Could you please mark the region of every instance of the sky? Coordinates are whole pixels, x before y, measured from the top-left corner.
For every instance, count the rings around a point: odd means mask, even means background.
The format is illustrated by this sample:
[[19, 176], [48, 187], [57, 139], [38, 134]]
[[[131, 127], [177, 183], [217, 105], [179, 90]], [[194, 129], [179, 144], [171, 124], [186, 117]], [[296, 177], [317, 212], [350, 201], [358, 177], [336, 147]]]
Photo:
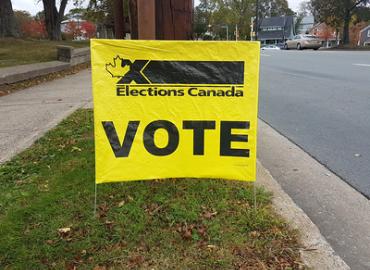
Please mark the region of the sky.
[[[12, 0], [13, 8], [15, 10], [25, 10], [29, 12], [33, 15], [35, 15], [39, 10], [40, 12], [43, 8], [42, 1], [40, 0]], [[304, 0], [288, 0], [289, 4], [289, 6], [292, 10], [297, 11], [299, 8], [299, 4]], [[73, 8], [73, 4], [71, 3], [74, 1], [69, 1], [69, 3], [67, 7], [66, 12], [67, 14], [69, 9]], [[89, 0], [85, 0], [85, 7], [86, 5]], [[195, 0], [195, 4], [196, 4], [200, 1], [199, 0]]]

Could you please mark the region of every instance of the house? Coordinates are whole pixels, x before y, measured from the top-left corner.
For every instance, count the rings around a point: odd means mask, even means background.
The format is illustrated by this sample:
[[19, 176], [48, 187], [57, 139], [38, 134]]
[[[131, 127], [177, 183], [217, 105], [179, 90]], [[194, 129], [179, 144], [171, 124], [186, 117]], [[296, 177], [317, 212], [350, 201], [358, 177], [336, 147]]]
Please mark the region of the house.
[[339, 45], [340, 41], [339, 37], [339, 33], [337, 33], [335, 29], [329, 26], [325, 23], [319, 23], [315, 25], [314, 25], [309, 32], [309, 34], [314, 35], [318, 37], [322, 40], [322, 46], [327, 48], [331, 47], [335, 47]]
[[95, 36], [96, 32], [96, 26], [91, 22], [77, 18], [78, 19], [71, 19], [65, 20], [61, 22], [61, 31], [65, 37], [69, 36], [68, 37], [75, 40], [86, 40], [91, 38]]
[[294, 34], [294, 20], [293, 16], [282, 16], [284, 17], [279, 17], [263, 18], [260, 22], [258, 29], [258, 38], [261, 42], [262, 45], [269, 44], [283, 44], [287, 40], [293, 38]]
[[87, 39], [83, 37], [82, 24], [86, 21], [79, 18], [73, 19], [75, 18], [71, 19], [68, 19], [61, 22], [61, 32], [65, 34], [68, 33], [70, 34], [72, 39], [78, 40]]
[[370, 25], [368, 25], [368, 26], [361, 30], [359, 34], [359, 38], [358, 45], [361, 46], [370, 46]]
[[314, 17], [312, 16], [307, 16], [303, 17], [297, 28], [297, 33], [295, 34], [308, 34], [313, 27], [314, 25]]

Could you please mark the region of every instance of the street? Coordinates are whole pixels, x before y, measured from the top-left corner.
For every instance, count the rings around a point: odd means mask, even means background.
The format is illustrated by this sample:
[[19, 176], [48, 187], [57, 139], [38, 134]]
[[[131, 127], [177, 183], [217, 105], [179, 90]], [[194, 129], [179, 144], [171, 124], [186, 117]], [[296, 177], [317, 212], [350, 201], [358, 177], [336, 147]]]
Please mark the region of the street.
[[306, 51], [262, 51], [261, 61], [260, 98], [259, 117], [269, 124], [339, 176], [350, 185], [369, 198], [370, 194], [370, 52], [313, 51], [309, 50]]
[[370, 52], [310, 51], [266, 51], [261, 53], [261, 63], [259, 117], [262, 121], [259, 124], [258, 158], [289, 195], [304, 211], [318, 227], [320, 231], [336, 251], [352, 269], [370, 269], [370, 201], [370, 165]]

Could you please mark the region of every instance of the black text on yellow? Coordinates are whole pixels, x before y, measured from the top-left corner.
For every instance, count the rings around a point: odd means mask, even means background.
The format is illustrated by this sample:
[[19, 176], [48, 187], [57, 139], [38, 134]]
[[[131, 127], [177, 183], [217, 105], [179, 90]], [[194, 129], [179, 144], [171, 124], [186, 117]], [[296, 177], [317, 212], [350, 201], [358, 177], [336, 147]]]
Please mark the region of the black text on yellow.
[[[155, 156], [166, 156], [175, 152], [180, 142], [180, 136], [179, 131], [175, 124], [167, 120], [156, 120], [148, 124], [145, 128], [143, 134], [143, 143], [147, 152]], [[234, 134], [232, 133], [232, 129], [237, 129], [248, 130], [250, 125], [249, 121], [220, 121], [220, 132], [219, 136], [220, 140], [220, 156], [245, 157], [249, 157], [249, 149], [231, 148], [231, 142], [248, 142], [248, 135]], [[118, 137], [114, 123], [111, 121], [103, 121], [102, 124], [112, 149], [116, 158], [121, 158], [128, 157], [140, 123], [140, 121], [129, 121], [122, 144], [121, 143]], [[193, 155], [204, 155], [205, 130], [214, 130], [216, 127], [216, 121], [204, 121], [184, 120], [182, 128], [185, 130], [193, 130]], [[164, 129], [168, 134], [168, 141], [167, 145], [163, 147], [159, 147], [155, 144], [154, 137], [155, 134], [158, 129]]]

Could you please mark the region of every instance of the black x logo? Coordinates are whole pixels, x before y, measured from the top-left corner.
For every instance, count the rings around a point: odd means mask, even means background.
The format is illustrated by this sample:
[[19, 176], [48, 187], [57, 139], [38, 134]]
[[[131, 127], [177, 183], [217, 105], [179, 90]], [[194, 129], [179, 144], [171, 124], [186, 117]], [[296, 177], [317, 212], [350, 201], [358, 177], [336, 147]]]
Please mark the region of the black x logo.
[[118, 83], [119, 84], [129, 84], [133, 81], [138, 84], [149, 84], [150, 82], [145, 78], [141, 72], [145, 65], [147, 64], [148, 60], [136, 60], [132, 63], [130, 60], [122, 60], [121, 62], [121, 66], [123, 67], [128, 66], [130, 67], [129, 71], [126, 73]]

